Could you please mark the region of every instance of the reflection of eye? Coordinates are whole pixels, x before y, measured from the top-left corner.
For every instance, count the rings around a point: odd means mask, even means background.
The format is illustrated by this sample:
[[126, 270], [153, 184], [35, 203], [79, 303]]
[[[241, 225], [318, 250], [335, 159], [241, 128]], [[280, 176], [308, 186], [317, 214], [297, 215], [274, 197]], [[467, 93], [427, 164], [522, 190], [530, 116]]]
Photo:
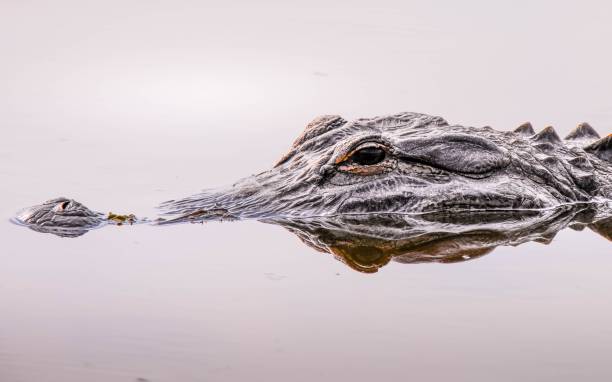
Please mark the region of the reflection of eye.
[[377, 164], [385, 160], [386, 154], [385, 150], [379, 147], [365, 147], [354, 152], [351, 156], [351, 160], [355, 163], [361, 165], [372, 165]]

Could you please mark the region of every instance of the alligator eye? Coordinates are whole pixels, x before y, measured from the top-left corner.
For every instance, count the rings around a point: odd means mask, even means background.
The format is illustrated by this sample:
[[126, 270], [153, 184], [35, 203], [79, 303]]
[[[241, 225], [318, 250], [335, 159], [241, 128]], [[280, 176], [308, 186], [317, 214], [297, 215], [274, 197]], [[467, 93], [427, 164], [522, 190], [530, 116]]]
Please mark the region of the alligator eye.
[[386, 155], [386, 151], [379, 147], [365, 147], [354, 152], [351, 156], [351, 160], [355, 163], [361, 165], [374, 165], [379, 163], [385, 160]]

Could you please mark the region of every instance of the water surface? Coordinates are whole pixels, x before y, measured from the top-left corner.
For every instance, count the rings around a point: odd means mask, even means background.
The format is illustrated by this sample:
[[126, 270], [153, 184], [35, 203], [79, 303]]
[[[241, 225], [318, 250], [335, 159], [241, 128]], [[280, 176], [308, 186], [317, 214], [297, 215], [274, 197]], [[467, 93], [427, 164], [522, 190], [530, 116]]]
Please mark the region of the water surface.
[[205, 187], [228, 184], [241, 177], [270, 168], [312, 117], [333, 112], [350, 119], [409, 110], [441, 115], [453, 123], [488, 125], [506, 131], [529, 119], [539, 128], [552, 123], [562, 135], [586, 119], [603, 134], [611, 132], [610, 96], [612, 56], [606, 47], [612, 30], [606, 16], [612, 11], [606, 3], [588, 2], [577, 6], [545, 1], [494, 6], [485, 2], [436, 2], [426, 5], [411, 2], [274, 4], [238, 4], [109, 2], [95, 6], [79, 2], [5, 2], [0, 5], [0, 83], [0, 185], [1, 246], [0, 257], [0, 380], [9, 382], [124, 381], [326, 381], [413, 380], [502, 381], [606, 381], [612, 377], [607, 360], [612, 349], [611, 242], [591, 230], [561, 230], [550, 244], [531, 242], [516, 247], [502, 246], [483, 257], [451, 264], [403, 264], [391, 262], [372, 275], [358, 272], [326, 253], [316, 252], [282, 227], [251, 221], [169, 226], [105, 227], [73, 240], [34, 232], [8, 223], [18, 209], [61, 195], [74, 198], [97, 210], [151, 216], [158, 202], [192, 194]]

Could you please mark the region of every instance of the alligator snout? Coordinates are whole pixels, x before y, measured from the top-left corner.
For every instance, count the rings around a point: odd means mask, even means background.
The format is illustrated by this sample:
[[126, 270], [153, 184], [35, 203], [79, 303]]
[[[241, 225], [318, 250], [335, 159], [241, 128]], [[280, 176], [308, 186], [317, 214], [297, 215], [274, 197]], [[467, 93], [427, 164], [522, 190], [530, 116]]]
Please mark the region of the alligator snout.
[[92, 228], [100, 225], [103, 221], [103, 215], [93, 211], [77, 201], [63, 197], [53, 199], [49, 200], [40, 205], [30, 207], [25, 209], [18, 214], [16, 218], [19, 223], [27, 225], [34, 225], [42, 227], [49, 226], [69, 228], [71, 227]]

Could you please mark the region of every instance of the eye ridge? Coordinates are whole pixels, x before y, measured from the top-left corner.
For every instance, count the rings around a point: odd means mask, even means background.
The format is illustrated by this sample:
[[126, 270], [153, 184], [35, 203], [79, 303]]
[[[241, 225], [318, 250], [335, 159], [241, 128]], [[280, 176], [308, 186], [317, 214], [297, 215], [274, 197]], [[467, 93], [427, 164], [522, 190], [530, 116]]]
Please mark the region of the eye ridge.
[[350, 158], [352, 162], [356, 164], [365, 166], [374, 165], [383, 162], [386, 158], [387, 153], [383, 148], [376, 146], [372, 146], [368, 147], [365, 147], [357, 150], [352, 154]]

